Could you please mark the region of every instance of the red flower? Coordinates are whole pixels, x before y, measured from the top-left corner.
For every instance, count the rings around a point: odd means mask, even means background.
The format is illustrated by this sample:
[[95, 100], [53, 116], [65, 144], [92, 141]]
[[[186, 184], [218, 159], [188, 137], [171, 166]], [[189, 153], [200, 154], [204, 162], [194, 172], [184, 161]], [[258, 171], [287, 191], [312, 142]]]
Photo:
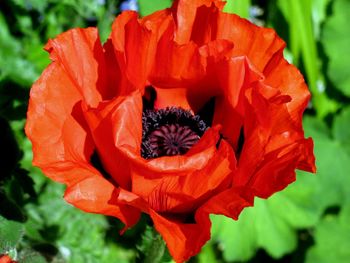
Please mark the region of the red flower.
[[0, 255], [0, 263], [17, 263], [17, 262], [12, 260], [8, 255]]
[[303, 138], [302, 115], [310, 96], [301, 74], [283, 58], [284, 43], [272, 29], [260, 28], [235, 15], [222, 13], [224, 2], [211, 0], [179, 0], [170, 8], [139, 19], [136, 12], [125, 12], [116, 18], [109, 40], [102, 47], [96, 28], [70, 30], [49, 41], [46, 47], [52, 62], [31, 89], [26, 132], [33, 144], [34, 162], [49, 178], [67, 185], [65, 200], [86, 212], [98, 213], [118, 217], [128, 228], [137, 222], [141, 212], [149, 214], [156, 228], [164, 238], [171, 254], [178, 263], [196, 254], [210, 237], [209, 213], [220, 214], [236, 219], [244, 207], [253, 205], [254, 196], [265, 198], [282, 189], [295, 180], [295, 168], [315, 172], [312, 140]]

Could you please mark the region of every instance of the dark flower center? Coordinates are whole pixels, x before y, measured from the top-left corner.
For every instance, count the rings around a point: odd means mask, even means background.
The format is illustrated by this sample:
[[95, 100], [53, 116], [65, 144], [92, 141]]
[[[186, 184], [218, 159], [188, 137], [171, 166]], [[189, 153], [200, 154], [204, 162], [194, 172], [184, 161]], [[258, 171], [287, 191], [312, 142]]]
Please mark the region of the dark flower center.
[[143, 110], [142, 123], [143, 128], [142, 139], [141, 156], [146, 159], [155, 158], [163, 156], [171, 156], [184, 154], [195, 144], [196, 144], [207, 128], [206, 123], [201, 119], [199, 115], [193, 115], [192, 113], [181, 108], [172, 107], [164, 109], [156, 110], [147, 109]]

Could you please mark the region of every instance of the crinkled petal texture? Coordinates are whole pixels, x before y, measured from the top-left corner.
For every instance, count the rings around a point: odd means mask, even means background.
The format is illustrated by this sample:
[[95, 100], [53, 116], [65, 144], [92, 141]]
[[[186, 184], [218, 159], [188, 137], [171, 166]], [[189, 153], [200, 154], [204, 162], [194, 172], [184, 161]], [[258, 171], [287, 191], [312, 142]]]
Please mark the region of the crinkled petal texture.
[[[304, 138], [302, 126], [302, 114], [309, 100], [310, 94], [299, 71], [283, 58], [284, 43], [272, 29], [260, 28], [235, 15], [222, 13], [223, 2], [212, 0], [176, 0], [172, 7], [140, 19], [135, 12], [125, 12], [116, 18], [109, 41], [102, 47], [96, 28], [70, 30], [49, 41], [46, 47], [52, 62], [31, 89], [26, 132], [33, 144], [34, 162], [49, 177], [68, 186], [64, 198], [81, 210], [118, 217], [128, 228], [137, 222], [141, 212], [149, 214], [156, 228], [164, 238], [171, 254], [177, 262], [182, 262], [196, 254], [210, 237], [209, 213], [222, 214], [237, 220], [242, 208], [253, 205], [254, 196], [266, 198], [279, 191], [295, 180], [295, 169], [315, 172], [312, 140]], [[200, 114], [207, 105], [211, 105], [210, 127], [193, 147], [186, 154], [148, 159], [141, 158], [143, 104], [148, 86], [152, 86], [156, 94], [153, 108], [158, 109], [175, 106]]]

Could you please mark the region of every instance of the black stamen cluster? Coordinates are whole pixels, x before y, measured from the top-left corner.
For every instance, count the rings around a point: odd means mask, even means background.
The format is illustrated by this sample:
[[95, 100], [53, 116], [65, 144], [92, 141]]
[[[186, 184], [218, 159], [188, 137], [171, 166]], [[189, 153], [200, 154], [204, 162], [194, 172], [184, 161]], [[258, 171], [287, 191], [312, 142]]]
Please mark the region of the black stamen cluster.
[[[162, 147], [164, 147], [164, 141], [155, 146], [155, 137], [157, 135], [162, 139], [174, 138], [174, 143], [177, 144], [185, 143], [185, 148], [189, 148], [190, 144], [189, 141], [196, 141], [194, 140], [188, 140], [194, 138], [194, 134], [198, 135], [198, 138], [202, 136], [206, 129], [208, 128], [205, 122], [201, 119], [199, 115], [193, 115], [190, 111], [175, 107], [169, 107], [164, 109], [156, 110], [145, 109], [143, 112], [142, 121], [143, 130], [142, 135], [142, 139], [141, 156], [146, 159], [154, 158], [166, 155], [176, 155], [176, 151], [170, 151], [172, 154], [167, 154], [167, 151], [163, 151]], [[181, 150], [178, 154], [184, 154]]]

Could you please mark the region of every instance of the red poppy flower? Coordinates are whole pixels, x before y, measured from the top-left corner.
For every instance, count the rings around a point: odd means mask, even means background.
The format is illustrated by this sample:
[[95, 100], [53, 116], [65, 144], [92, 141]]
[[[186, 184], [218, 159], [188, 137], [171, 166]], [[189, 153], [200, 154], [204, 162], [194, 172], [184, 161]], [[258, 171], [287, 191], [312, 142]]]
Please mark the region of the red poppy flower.
[[295, 168], [315, 172], [312, 140], [303, 138], [302, 114], [311, 96], [299, 71], [283, 58], [284, 43], [272, 29], [261, 28], [235, 15], [222, 12], [223, 2], [215, 0], [177, 0], [170, 9], [162, 10], [141, 19], [132, 11], [122, 13], [114, 22], [111, 36], [102, 47], [96, 28], [70, 30], [49, 41], [46, 47], [52, 62], [31, 89], [26, 132], [33, 144], [34, 162], [49, 178], [67, 185], [65, 200], [84, 211], [118, 217], [129, 228], [137, 222], [141, 212], [149, 214], [156, 228], [165, 240], [171, 254], [178, 263], [196, 254], [210, 237], [209, 213], [226, 215], [236, 220], [244, 207], [253, 205], [254, 196], [265, 198], [282, 189], [295, 180]]

